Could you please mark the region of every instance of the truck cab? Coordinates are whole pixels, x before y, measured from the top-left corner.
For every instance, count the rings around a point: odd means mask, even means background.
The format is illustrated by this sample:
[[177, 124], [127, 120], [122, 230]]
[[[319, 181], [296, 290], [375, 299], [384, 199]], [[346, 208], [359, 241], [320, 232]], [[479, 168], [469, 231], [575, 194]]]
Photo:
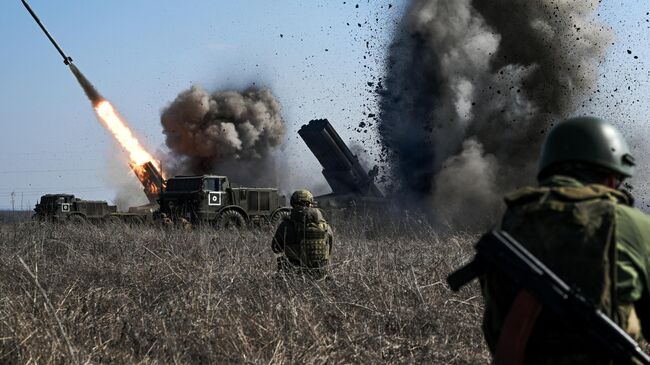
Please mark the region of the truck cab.
[[216, 175], [198, 175], [196, 176], [178, 176], [168, 179], [164, 190], [159, 197], [160, 212], [168, 216], [173, 220], [181, 218], [186, 219], [193, 223], [201, 222], [206, 223], [211, 223], [223, 228], [231, 226], [241, 227], [246, 224], [261, 221], [276, 222], [288, 214], [289, 209], [286, 205], [286, 198], [280, 195], [277, 188], [253, 188], [241, 187], [229, 181], [228, 177]]

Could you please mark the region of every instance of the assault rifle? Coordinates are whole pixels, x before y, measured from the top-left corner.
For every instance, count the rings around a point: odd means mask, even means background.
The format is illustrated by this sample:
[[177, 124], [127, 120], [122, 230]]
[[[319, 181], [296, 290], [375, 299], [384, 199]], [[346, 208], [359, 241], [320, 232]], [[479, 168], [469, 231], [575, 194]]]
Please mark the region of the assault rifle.
[[504, 273], [518, 286], [529, 293], [546, 308], [557, 315], [585, 329], [590, 338], [599, 344], [617, 364], [636, 364], [635, 360], [642, 364], [650, 365], [650, 358], [634, 340], [574, 287], [570, 287], [505, 231], [493, 230], [482, 237], [475, 246], [477, 254], [472, 261], [448, 276], [447, 281], [452, 291], [457, 291], [466, 284], [490, 270], [497, 270]]

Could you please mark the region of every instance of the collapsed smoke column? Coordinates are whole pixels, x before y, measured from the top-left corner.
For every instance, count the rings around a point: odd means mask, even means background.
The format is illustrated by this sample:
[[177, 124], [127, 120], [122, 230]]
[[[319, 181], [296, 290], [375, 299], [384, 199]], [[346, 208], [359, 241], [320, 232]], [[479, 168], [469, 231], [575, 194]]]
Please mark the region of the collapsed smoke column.
[[282, 143], [285, 133], [285, 123], [281, 115], [281, 104], [269, 90], [250, 87], [243, 91], [218, 91], [211, 94], [199, 86], [193, 86], [182, 93], [162, 112], [161, 121], [167, 144], [171, 152], [170, 161], [166, 161], [166, 168], [171, 175], [180, 174], [205, 174], [209, 173], [227, 175], [240, 184], [258, 185], [262, 184], [267, 185], [277, 180], [275, 164], [272, 157], [273, 151]]
[[599, 65], [612, 38], [611, 29], [594, 19], [598, 1], [575, 1], [537, 0], [532, 1], [498, 0], [488, 2], [477, 0], [413, 0], [400, 24], [389, 54], [387, 79], [381, 94], [380, 136], [392, 162], [392, 175], [404, 192], [411, 193], [413, 198], [432, 202], [437, 213], [449, 222], [467, 225], [494, 220], [485, 213], [498, 211], [501, 194], [514, 188], [534, 182], [537, 158], [545, 133], [554, 122], [572, 114], [589, 95], [595, 84]]

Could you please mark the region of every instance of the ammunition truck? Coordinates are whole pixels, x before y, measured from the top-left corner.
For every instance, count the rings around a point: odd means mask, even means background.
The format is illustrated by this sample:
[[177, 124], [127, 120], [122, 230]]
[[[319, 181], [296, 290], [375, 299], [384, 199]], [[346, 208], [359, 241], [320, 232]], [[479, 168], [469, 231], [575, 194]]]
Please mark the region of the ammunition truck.
[[98, 201], [84, 200], [77, 198], [71, 194], [46, 194], [41, 197], [34, 210], [35, 211], [34, 218], [39, 220], [60, 222], [67, 221], [76, 222], [105, 220], [117, 212], [116, 206], [111, 206], [105, 201]]
[[240, 228], [251, 223], [267, 223], [276, 224], [289, 214], [290, 208], [286, 206], [286, 198], [278, 192], [277, 188], [256, 188], [240, 187], [230, 182], [227, 177], [214, 175], [201, 175], [197, 176], [178, 176], [168, 179], [164, 190], [160, 193], [158, 201], [160, 208], [159, 213], [175, 221], [182, 218], [194, 223], [209, 223], [221, 228]]

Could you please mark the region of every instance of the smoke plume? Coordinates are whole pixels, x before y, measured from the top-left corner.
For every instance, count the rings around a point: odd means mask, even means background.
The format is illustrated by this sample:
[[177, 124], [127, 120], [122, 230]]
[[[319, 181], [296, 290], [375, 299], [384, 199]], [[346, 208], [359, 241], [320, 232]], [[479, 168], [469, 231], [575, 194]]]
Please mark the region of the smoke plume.
[[96, 106], [99, 102], [103, 100], [103, 98], [101, 95], [92, 84], [81, 72], [74, 64], [70, 63], [69, 67], [71, 71], [77, 80], [87, 96], [90, 100], [93, 106]]
[[387, 77], [380, 101], [381, 111], [380, 136], [393, 162], [392, 173], [402, 189], [414, 198], [433, 202], [436, 210], [452, 223], [467, 225], [496, 220], [487, 213], [500, 211], [500, 197], [504, 192], [534, 181], [537, 157], [546, 131], [555, 121], [573, 114], [595, 85], [598, 66], [612, 37], [611, 29], [595, 20], [596, 0], [565, 1], [549, 0], [496, 0], [492, 1], [468, 0], [413, 0], [401, 22], [390, 50]]
[[141, 206], [150, 203], [143, 192], [143, 186], [132, 171], [128, 167], [123, 158], [115, 158], [115, 156], [120, 156], [124, 153], [117, 145], [113, 145], [111, 150], [106, 159], [106, 168], [101, 170], [101, 176], [105, 183], [113, 189], [115, 193], [112, 203], [117, 206], [118, 211], [127, 211], [131, 207]]
[[257, 185], [277, 183], [276, 168], [271, 154], [283, 141], [285, 133], [285, 123], [281, 115], [281, 105], [269, 90], [250, 87], [242, 92], [234, 91], [218, 91], [210, 94], [199, 86], [193, 86], [188, 90], [184, 91], [162, 112], [161, 121], [167, 144], [172, 154], [166, 164], [168, 175], [216, 173], [229, 176], [232, 180], [241, 184]]

